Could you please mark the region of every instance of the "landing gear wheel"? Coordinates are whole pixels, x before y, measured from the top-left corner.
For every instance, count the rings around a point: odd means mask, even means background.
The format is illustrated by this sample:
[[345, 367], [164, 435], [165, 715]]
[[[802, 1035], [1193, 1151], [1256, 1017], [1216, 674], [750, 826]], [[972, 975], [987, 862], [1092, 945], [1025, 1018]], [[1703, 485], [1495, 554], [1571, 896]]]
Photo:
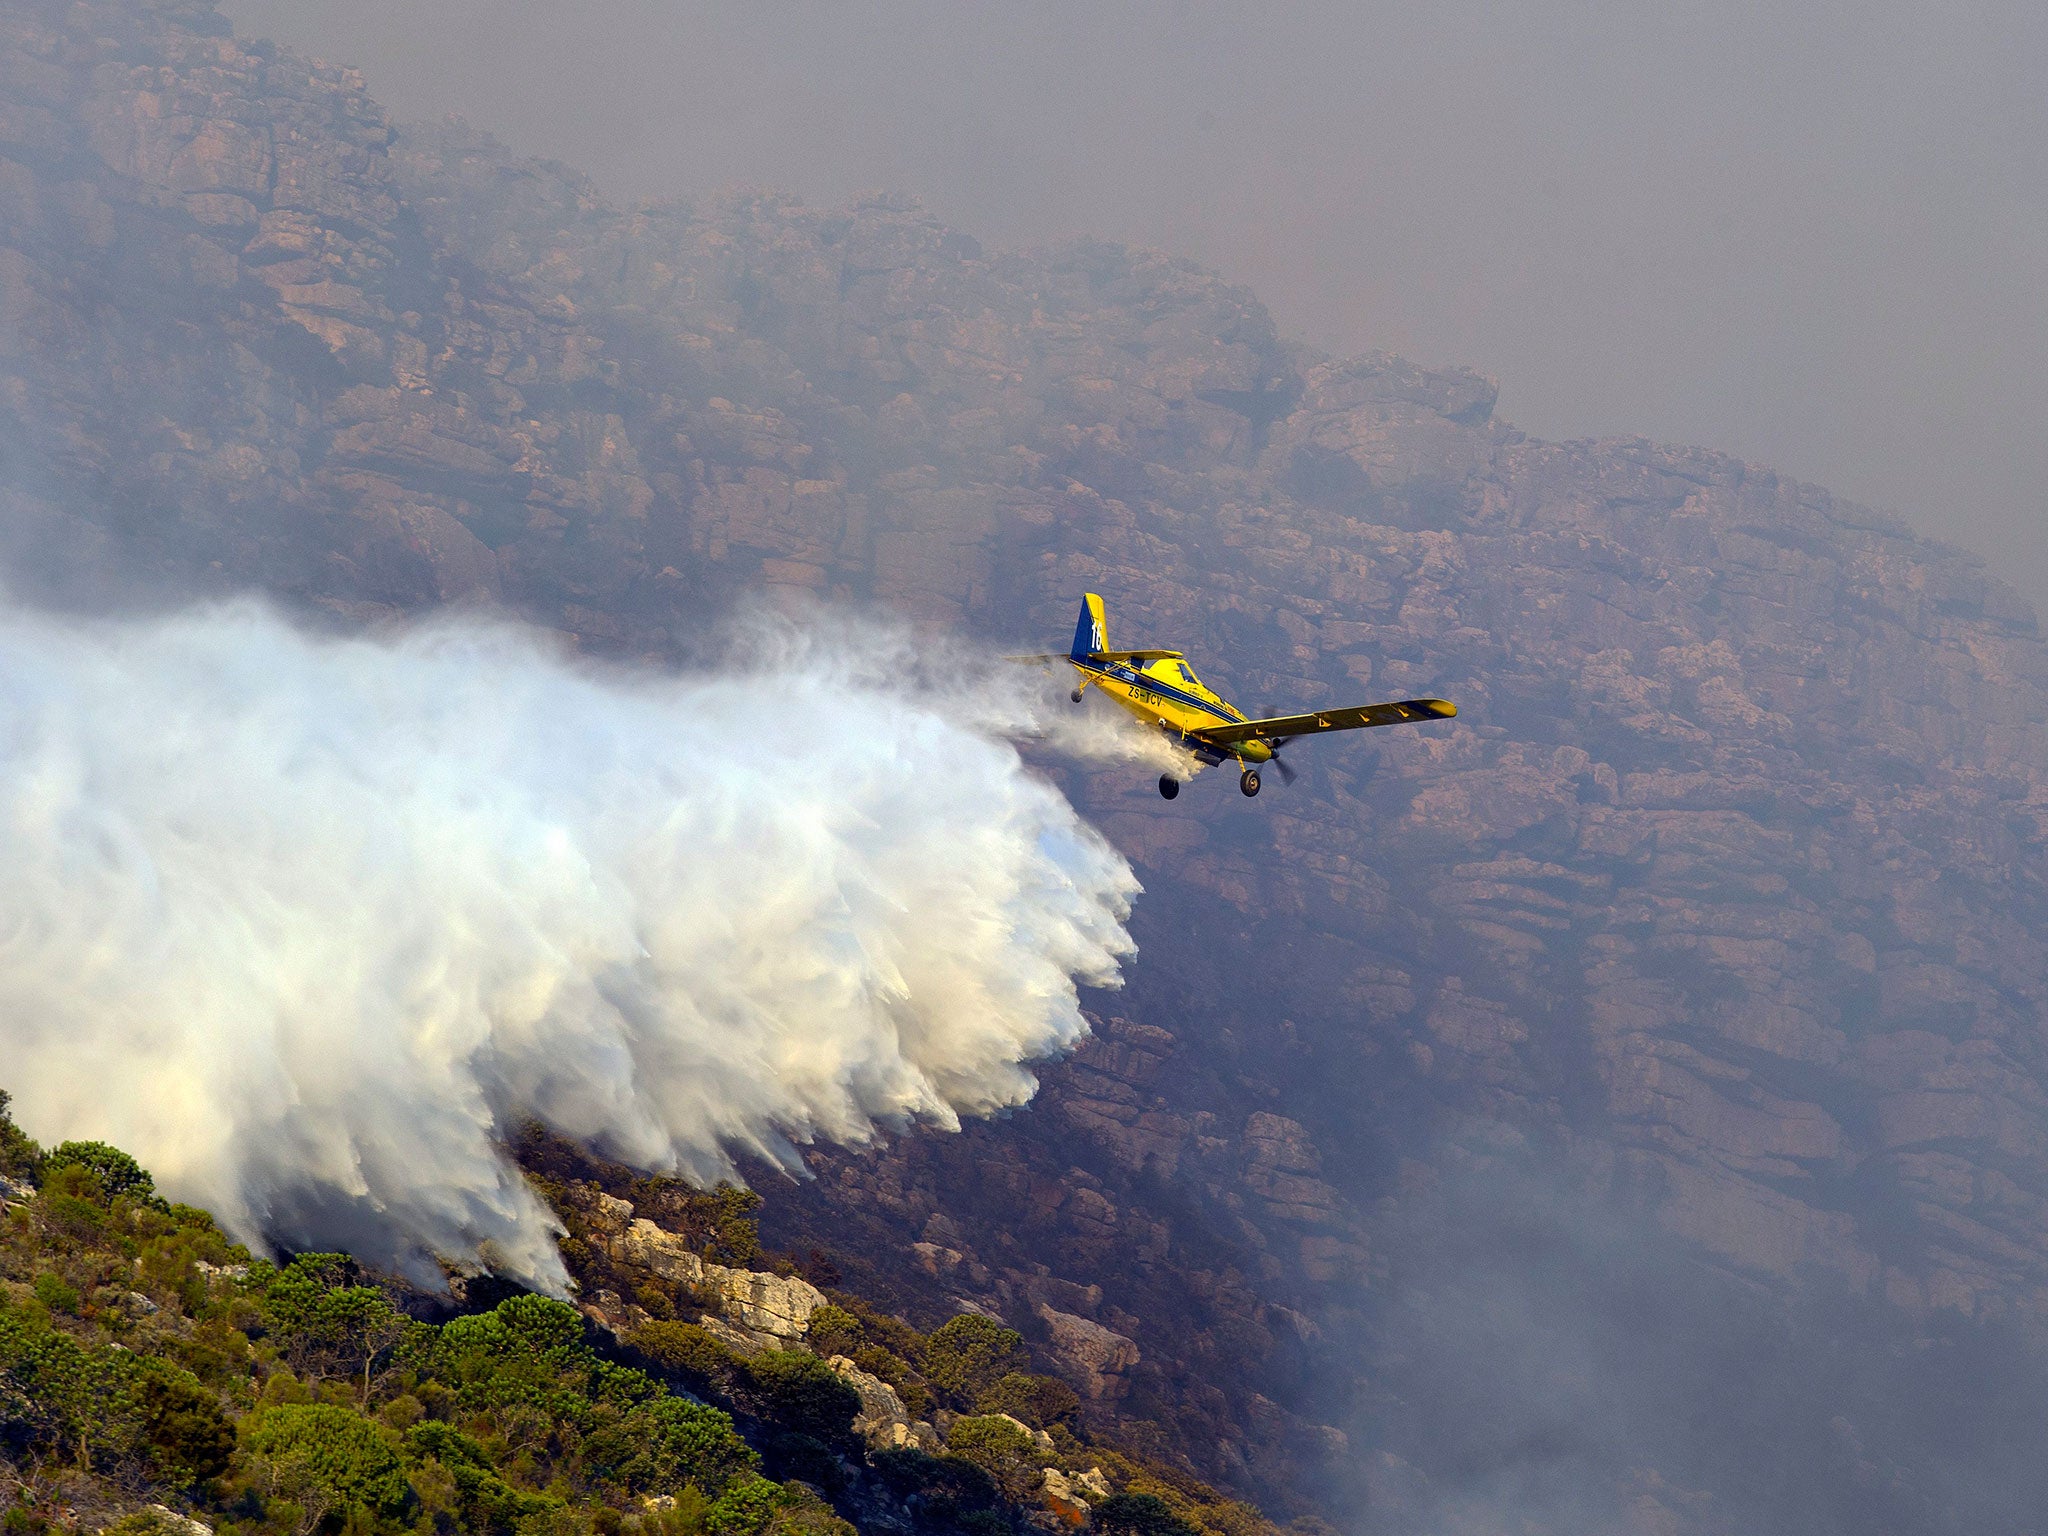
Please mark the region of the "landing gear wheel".
[[1162, 775], [1158, 782], [1159, 793], [1164, 799], [1171, 800], [1177, 797], [1180, 790], [1180, 782], [1170, 775]]
[[1070, 700], [1077, 704], [1081, 702], [1083, 695], [1083, 690], [1077, 687], [1070, 692]]
[[1241, 792], [1248, 797], [1256, 796], [1260, 792], [1261, 782], [1260, 777], [1257, 771], [1248, 769], [1242, 773], [1240, 783]]

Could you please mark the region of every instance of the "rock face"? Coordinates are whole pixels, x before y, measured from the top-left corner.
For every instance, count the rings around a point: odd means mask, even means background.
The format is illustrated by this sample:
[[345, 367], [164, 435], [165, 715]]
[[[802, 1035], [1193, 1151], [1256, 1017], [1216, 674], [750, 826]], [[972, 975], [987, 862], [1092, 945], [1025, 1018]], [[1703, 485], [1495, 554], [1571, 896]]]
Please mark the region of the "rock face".
[[725, 1266], [704, 1260], [680, 1235], [636, 1214], [634, 1205], [592, 1186], [579, 1186], [574, 1195], [576, 1206], [590, 1236], [616, 1263], [647, 1272], [674, 1287], [682, 1287], [727, 1326], [738, 1331], [746, 1350], [785, 1347], [808, 1336], [811, 1313], [828, 1302], [820, 1290], [799, 1277]]
[[639, 1266], [674, 1284], [687, 1286], [711, 1303], [731, 1325], [780, 1341], [806, 1337], [812, 1312], [828, 1303], [822, 1293], [799, 1277], [727, 1267], [705, 1261], [689, 1250], [680, 1238], [645, 1219], [635, 1219], [613, 1246], [613, 1256], [622, 1262]]
[[[1429, 691], [1458, 700], [1457, 722], [1300, 746], [1303, 783], [1246, 802], [1210, 778], [1169, 806], [1120, 774], [1070, 784], [1146, 877], [1132, 987], [1025, 1116], [859, 1155], [818, 1152], [813, 1187], [774, 1198], [769, 1230], [823, 1246], [936, 1316], [965, 1300], [999, 1311], [1098, 1405], [1141, 1393], [1167, 1404], [1201, 1470], [1288, 1507], [1369, 1388], [1328, 1358], [1401, 1260], [1382, 1235], [1449, 1173], [1530, 1145], [1714, 1272], [1782, 1296], [1834, 1286], [1916, 1326], [1948, 1317], [2048, 1327], [2048, 1092], [2044, 1086], [2048, 655], [2031, 612], [1972, 559], [1826, 494], [1720, 455], [1629, 441], [1542, 444], [1495, 420], [1487, 381], [1378, 356], [1339, 362], [1282, 342], [1255, 299], [1182, 262], [1091, 243], [1029, 256], [992, 254], [900, 199], [823, 210], [764, 196], [615, 211], [582, 180], [456, 128], [397, 132], [352, 77], [237, 38], [205, 4], [0, 1], [0, 514], [17, 576], [81, 601], [258, 587], [353, 622], [453, 601], [499, 601], [606, 652], [671, 656], [737, 588], [869, 598], [1007, 641], [1065, 635], [1080, 590], [1104, 592], [1118, 640], [1183, 646], [1227, 696], [1269, 710]], [[792, 1325], [803, 1295], [734, 1295], [763, 1333]]]
[[826, 1363], [860, 1395], [861, 1408], [852, 1425], [853, 1430], [871, 1444], [887, 1449], [937, 1448], [937, 1436], [930, 1426], [913, 1420], [894, 1387], [880, 1378], [862, 1369], [849, 1357], [835, 1354]]
[[1088, 1319], [1039, 1304], [1036, 1317], [1045, 1325], [1047, 1350], [1069, 1378], [1077, 1382], [1090, 1400], [1099, 1401], [1120, 1396], [1126, 1373], [1141, 1360], [1141, 1353], [1134, 1341]]

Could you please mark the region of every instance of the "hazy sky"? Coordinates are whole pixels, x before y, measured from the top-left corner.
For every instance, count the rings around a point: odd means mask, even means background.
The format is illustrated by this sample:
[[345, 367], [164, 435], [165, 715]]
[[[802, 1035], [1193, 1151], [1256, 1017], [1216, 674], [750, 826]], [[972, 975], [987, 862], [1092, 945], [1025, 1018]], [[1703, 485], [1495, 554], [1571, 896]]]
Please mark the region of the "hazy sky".
[[1723, 448], [1906, 515], [1925, 530], [1980, 550], [2048, 608], [2048, 7], [2035, 0], [1739, 0], [1651, 5], [1622, 0], [1263, 0], [879, 0], [867, 5], [765, 0], [227, 0], [240, 27], [361, 68], [401, 119], [459, 114], [525, 150], [575, 163], [620, 197], [703, 192], [735, 181], [787, 189], [825, 203], [877, 185], [916, 192], [942, 217], [1001, 246], [1090, 232], [1185, 253], [1257, 288], [1287, 332], [1336, 351], [1391, 348], [1425, 362], [1469, 364], [1501, 378], [1503, 416], [1545, 437], [1630, 432]]

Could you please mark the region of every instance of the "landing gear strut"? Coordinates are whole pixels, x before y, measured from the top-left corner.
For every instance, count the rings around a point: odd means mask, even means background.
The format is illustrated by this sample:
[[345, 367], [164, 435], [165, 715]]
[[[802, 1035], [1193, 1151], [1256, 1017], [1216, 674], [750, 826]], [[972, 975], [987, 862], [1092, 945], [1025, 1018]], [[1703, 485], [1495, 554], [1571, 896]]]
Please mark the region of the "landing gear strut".
[[1261, 785], [1260, 776], [1256, 770], [1247, 769], [1242, 772], [1240, 783], [1241, 792], [1247, 797], [1253, 797], [1259, 793]]
[[1171, 800], [1177, 797], [1180, 790], [1180, 782], [1170, 775], [1162, 775], [1158, 782], [1159, 793], [1164, 799]]

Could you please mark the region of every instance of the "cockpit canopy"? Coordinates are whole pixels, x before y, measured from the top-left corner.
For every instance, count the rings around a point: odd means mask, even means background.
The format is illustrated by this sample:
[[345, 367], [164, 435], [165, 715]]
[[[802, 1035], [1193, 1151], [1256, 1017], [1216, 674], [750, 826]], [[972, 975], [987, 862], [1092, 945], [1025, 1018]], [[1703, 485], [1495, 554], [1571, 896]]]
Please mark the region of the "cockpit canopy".
[[1167, 682], [1207, 693], [1206, 688], [1190, 667], [1183, 660], [1169, 659], [1154, 663], [1151, 669], [1152, 674]]

